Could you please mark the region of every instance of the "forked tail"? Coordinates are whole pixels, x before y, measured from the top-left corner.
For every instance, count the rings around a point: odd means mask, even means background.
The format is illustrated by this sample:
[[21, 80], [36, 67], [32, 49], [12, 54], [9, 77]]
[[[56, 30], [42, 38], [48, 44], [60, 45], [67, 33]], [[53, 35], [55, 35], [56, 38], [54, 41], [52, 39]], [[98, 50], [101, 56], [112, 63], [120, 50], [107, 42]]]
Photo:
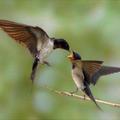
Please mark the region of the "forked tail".
[[102, 110], [95, 100], [94, 96], [93, 96], [91, 91], [88, 85], [86, 85], [86, 86], [83, 91], [84, 91], [87, 96], [95, 103], [98, 109], [102, 111]]

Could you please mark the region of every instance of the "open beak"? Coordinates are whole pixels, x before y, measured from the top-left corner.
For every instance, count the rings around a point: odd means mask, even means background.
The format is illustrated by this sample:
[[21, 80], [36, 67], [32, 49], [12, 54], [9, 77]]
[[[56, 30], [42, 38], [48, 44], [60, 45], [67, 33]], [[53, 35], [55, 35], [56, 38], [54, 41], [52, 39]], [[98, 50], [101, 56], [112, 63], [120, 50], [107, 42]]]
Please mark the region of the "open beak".
[[71, 53], [71, 54], [67, 56], [70, 60], [74, 60], [73, 53]]

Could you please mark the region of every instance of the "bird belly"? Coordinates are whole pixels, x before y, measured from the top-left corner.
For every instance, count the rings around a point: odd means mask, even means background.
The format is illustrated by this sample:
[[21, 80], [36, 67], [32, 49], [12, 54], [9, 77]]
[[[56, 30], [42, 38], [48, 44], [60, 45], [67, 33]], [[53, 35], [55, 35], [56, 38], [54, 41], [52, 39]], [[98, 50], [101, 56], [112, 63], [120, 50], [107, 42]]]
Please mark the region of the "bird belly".
[[84, 90], [83, 89], [85, 88], [84, 83], [84, 77], [82, 71], [80, 72], [79, 70], [79, 73], [77, 73], [73, 71], [72, 72], [72, 77], [78, 89]]
[[53, 44], [50, 40], [45, 44], [43, 45], [40, 51], [40, 62], [43, 63], [46, 58], [52, 53], [53, 49]]

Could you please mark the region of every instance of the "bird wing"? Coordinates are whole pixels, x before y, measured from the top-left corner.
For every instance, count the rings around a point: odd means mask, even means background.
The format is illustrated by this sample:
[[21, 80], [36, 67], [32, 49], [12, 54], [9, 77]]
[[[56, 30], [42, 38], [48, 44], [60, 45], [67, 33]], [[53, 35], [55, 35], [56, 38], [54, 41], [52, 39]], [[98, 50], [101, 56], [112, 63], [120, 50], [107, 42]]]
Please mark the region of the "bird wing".
[[27, 47], [32, 54], [32, 55], [36, 54], [37, 50], [37, 37], [38, 37], [35, 33], [35, 32], [41, 34], [38, 36], [42, 36], [40, 37], [44, 36], [48, 37], [48, 36], [45, 31], [38, 27], [28, 26], [29, 25], [20, 24], [15, 22], [4, 20], [0, 20], [0, 28], [1, 28], [12, 38], [17, 42], [21, 44], [22, 44]]
[[104, 61], [82, 61], [83, 74], [84, 73], [85, 74], [87, 83], [90, 84], [90, 83], [94, 84], [93, 78], [95, 74], [96, 73], [100, 70], [102, 66], [101, 66], [103, 62]]
[[92, 81], [94, 85], [96, 84], [98, 79], [99, 79], [100, 76], [102, 76], [115, 73], [120, 72], [120, 67], [116, 67], [106, 66], [102, 66], [100, 70], [94, 74], [93, 78], [92, 76]]

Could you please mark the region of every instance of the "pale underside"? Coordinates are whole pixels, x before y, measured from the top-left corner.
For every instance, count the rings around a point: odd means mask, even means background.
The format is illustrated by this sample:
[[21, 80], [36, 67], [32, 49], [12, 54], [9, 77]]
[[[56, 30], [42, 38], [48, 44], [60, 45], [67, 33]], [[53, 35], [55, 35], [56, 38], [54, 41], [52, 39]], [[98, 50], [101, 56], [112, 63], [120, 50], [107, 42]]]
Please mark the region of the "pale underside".
[[39, 52], [40, 56], [39, 54], [40, 58], [40, 63], [44, 63], [45, 60], [46, 62], [46, 58], [52, 53], [53, 49], [53, 43], [49, 38], [48, 42], [44, 43], [41, 47], [41, 49], [39, 46], [37, 47], [38, 51], [41, 51]]
[[48, 36], [41, 34], [40, 30], [38, 29], [33, 29], [32, 27], [31, 31], [35, 34], [37, 41], [37, 46], [36, 47], [39, 54], [38, 57], [39, 55], [40, 63], [44, 63], [44, 62], [46, 59], [50, 54], [53, 50], [53, 42]]
[[82, 69], [79, 69], [77, 66], [76, 69], [75, 67], [73, 71], [72, 69], [72, 77], [78, 89], [83, 90], [85, 88], [84, 83], [84, 75]]

